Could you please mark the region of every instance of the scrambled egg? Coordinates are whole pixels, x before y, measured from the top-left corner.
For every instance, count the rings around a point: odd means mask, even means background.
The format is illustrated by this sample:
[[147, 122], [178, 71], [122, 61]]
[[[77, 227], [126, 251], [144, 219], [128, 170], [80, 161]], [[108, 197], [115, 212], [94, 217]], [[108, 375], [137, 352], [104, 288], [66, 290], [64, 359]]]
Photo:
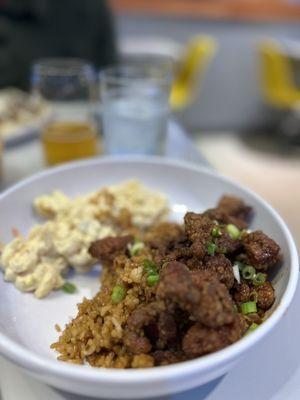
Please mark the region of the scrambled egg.
[[150, 191], [137, 181], [129, 181], [120, 184], [104, 188], [90, 194], [71, 199], [59, 191], [55, 191], [50, 195], [42, 195], [34, 200], [34, 208], [38, 215], [49, 220], [43, 224], [34, 226], [29, 232], [28, 239], [21, 236], [14, 239], [4, 247], [0, 258], [1, 267], [4, 271], [4, 280], [13, 282], [20, 291], [33, 292], [38, 299], [44, 297], [53, 290], [58, 289], [64, 284], [67, 271], [72, 266], [77, 272], [87, 272], [96, 262], [88, 252], [91, 242], [109, 236], [116, 236], [119, 232], [113, 218], [117, 218], [125, 208], [130, 214], [132, 222], [136, 227], [143, 229], [157, 221], [164, 219], [168, 211], [167, 200], [162, 194]]

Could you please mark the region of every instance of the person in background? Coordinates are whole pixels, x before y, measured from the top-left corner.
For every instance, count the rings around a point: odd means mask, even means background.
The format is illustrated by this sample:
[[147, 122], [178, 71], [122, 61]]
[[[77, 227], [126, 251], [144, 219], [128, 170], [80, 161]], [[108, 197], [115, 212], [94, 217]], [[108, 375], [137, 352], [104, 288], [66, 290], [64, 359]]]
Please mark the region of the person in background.
[[29, 85], [30, 65], [37, 59], [47, 57], [76, 57], [85, 59], [91, 62], [98, 68], [104, 67], [113, 63], [116, 58], [116, 50], [113, 23], [113, 19], [106, 1], [100, 0], [0, 0], [0, 88], [11, 86], [27, 89]]

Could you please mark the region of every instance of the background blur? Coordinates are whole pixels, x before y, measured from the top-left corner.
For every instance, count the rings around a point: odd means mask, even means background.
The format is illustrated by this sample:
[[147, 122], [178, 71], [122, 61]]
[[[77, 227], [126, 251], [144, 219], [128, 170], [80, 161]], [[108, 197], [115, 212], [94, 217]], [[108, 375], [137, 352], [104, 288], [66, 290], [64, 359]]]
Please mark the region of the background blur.
[[194, 133], [194, 141], [211, 163], [220, 171], [249, 186], [267, 199], [285, 218], [300, 244], [300, 217], [297, 210], [300, 199], [300, 159], [299, 144], [300, 132], [299, 107], [300, 94], [299, 89], [300, 63], [300, 1], [296, 0], [148, 0], [110, 0], [115, 13], [118, 42], [124, 43], [125, 39], [130, 42], [151, 37], [157, 49], [174, 43], [186, 44], [193, 35], [210, 35], [216, 42], [217, 48], [197, 89], [197, 94], [193, 102], [187, 107], [178, 111], [176, 116], [190, 132]]
[[[0, 88], [15, 87], [28, 90], [32, 87], [31, 65], [39, 59], [46, 57], [76, 57], [92, 63], [98, 71], [130, 54], [150, 53], [171, 56], [176, 64], [175, 78], [171, 94], [172, 115], [189, 133], [197, 147], [215, 168], [249, 186], [263, 196], [280, 211], [300, 240], [300, 216], [298, 209], [300, 198], [300, 35], [300, 1], [296, 0], [59, 0], [0, 0]], [[10, 183], [23, 175], [23, 166], [16, 167], [16, 160], [20, 160], [19, 154], [30, 150], [23, 149], [4, 152], [5, 173]], [[10, 107], [4, 108], [0, 97], [0, 127], [5, 118], [15, 118]], [[32, 173], [37, 169], [32, 166], [26, 173]]]
[[37, 59], [45, 57], [79, 57], [90, 61], [100, 69], [115, 62], [119, 53], [126, 51], [164, 53], [176, 57], [184, 52], [185, 47], [193, 37], [201, 35], [209, 36], [215, 41], [216, 51], [188, 107], [181, 107], [178, 113], [180, 118], [189, 129], [198, 129], [223, 130], [232, 129], [241, 131], [263, 129], [273, 126], [278, 120], [279, 106], [275, 113], [262, 94], [262, 64], [259, 53], [260, 43], [266, 39], [276, 40], [284, 53], [292, 53], [292, 59], [300, 59], [300, 46], [296, 46], [300, 36], [300, 2], [296, 0], [134, 0], [85, 0], [0, 0], [0, 87], [13, 86], [29, 88], [30, 65]]
[[195, 102], [184, 114], [184, 121], [189, 128], [220, 129], [224, 130], [231, 129], [245, 130], [270, 127], [277, 115], [271, 112], [265, 103], [260, 90], [260, 63], [258, 51], [260, 41], [265, 38], [274, 38], [283, 44], [287, 40], [300, 40], [300, 2], [296, 0], [160, 0], [112, 0], [111, 4], [116, 14], [116, 24], [119, 40], [124, 41], [124, 38], [139, 39], [152, 37], [157, 39], [157, 47], [167, 39], [179, 43], [186, 43], [191, 36], [202, 34], [213, 36], [218, 43], [218, 49], [202, 84]]

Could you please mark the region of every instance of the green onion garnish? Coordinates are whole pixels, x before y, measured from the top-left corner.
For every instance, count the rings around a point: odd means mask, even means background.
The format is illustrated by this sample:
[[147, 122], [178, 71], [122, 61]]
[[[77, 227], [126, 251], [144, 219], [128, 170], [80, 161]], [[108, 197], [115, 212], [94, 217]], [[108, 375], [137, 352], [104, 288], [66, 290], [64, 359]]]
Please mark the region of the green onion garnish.
[[143, 261], [143, 265], [146, 272], [148, 276], [157, 274], [158, 268], [156, 264], [152, 261], [148, 259], [146, 259]]
[[252, 285], [258, 286], [262, 284], [266, 281], [267, 275], [268, 274], [262, 273], [257, 273], [253, 278], [252, 283], [254, 284]]
[[147, 282], [149, 286], [153, 286], [158, 283], [159, 279], [159, 275], [157, 274], [152, 274], [147, 277]]
[[128, 247], [130, 255], [131, 256], [135, 256], [139, 254], [140, 250], [141, 250], [145, 247], [144, 243], [140, 241], [136, 241], [133, 245], [129, 245]]
[[258, 328], [259, 325], [255, 323], [252, 323], [249, 327], [245, 334], [246, 335], [254, 331]]
[[158, 283], [159, 279], [158, 266], [152, 261], [148, 259], [145, 259], [143, 262], [144, 268], [146, 272], [147, 276], [147, 281], [148, 285], [153, 286]]
[[248, 230], [244, 229], [242, 230], [241, 230], [240, 234], [240, 238], [242, 238], [248, 234], [249, 233]]
[[255, 301], [250, 301], [248, 302], [242, 303], [240, 306], [242, 314], [245, 315], [252, 313], [256, 313], [257, 312], [257, 308], [256, 303]]
[[217, 245], [214, 243], [212, 242], [208, 244], [207, 249], [208, 254], [212, 256], [214, 255], [217, 249]]
[[116, 285], [113, 289], [111, 295], [111, 300], [113, 304], [117, 304], [123, 300], [125, 296], [126, 292], [126, 291], [123, 285]]
[[242, 271], [242, 277], [246, 280], [252, 280], [254, 277], [256, 273], [256, 272], [255, 268], [249, 265], [247, 265], [243, 267], [241, 273]]
[[254, 290], [252, 290], [250, 296], [250, 300], [256, 302], [257, 304], [258, 299], [258, 295], [256, 291]]
[[245, 265], [240, 261], [235, 261], [235, 265], [237, 265], [240, 271], [241, 272]]
[[211, 233], [213, 237], [218, 237], [222, 235], [222, 233], [219, 227], [217, 226], [213, 228], [211, 232]]
[[73, 283], [69, 282], [65, 282], [61, 289], [65, 292], [69, 294], [74, 294], [77, 290], [76, 286]]
[[240, 230], [233, 224], [228, 224], [226, 227], [226, 229], [229, 235], [232, 239], [239, 239], [241, 234]]

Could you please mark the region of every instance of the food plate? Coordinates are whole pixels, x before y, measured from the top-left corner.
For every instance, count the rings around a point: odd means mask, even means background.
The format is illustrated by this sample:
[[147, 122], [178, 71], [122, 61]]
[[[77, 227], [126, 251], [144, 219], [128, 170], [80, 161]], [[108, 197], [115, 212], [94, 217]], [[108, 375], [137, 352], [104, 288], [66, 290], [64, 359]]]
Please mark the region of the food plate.
[[20, 126], [10, 132], [4, 136], [4, 145], [9, 147], [17, 145], [28, 141], [38, 136], [43, 128], [47, 122], [51, 120], [52, 114], [49, 109], [49, 112], [41, 117], [39, 117], [29, 123], [24, 125], [25, 126]]
[[32, 95], [15, 88], [8, 88], [0, 90], [0, 134], [3, 138], [4, 144], [8, 146], [15, 145], [28, 140], [36, 136], [44, 125], [51, 117], [53, 113], [48, 103], [43, 100], [39, 99]]
[[119, 159], [107, 158], [102, 160], [95, 160], [80, 162], [47, 171], [30, 178], [10, 189], [0, 197], [0, 209], [2, 217], [1, 232], [1, 241], [8, 241], [10, 237], [10, 228], [17, 227], [24, 233], [37, 222], [31, 208], [32, 200], [39, 195], [60, 188], [71, 196], [94, 190], [103, 185], [109, 185], [133, 177], [140, 179], [148, 186], [165, 192], [171, 201], [174, 218], [182, 218], [185, 208], [201, 211], [216, 203], [217, 199], [224, 193], [231, 193], [240, 197], [253, 206], [256, 212], [251, 229], [261, 228], [278, 242], [282, 249], [285, 262], [283, 266], [275, 275], [273, 281], [276, 288], [278, 301], [273, 314], [261, 327], [250, 336], [223, 350], [205, 357], [176, 365], [145, 370], [121, 371], [101, 370], [65, 364], [55, 360], [55, 355], [49, 348], [49, 344], [55, 339], [57, 334], [53, 328], [55, 323], [64, 323], [67, 315], [74, 315], [75, 306], [84, 294], [88, 296], [97, 289], [97, 270], [89, 275], [73, 277], [81, 291], [76, 296], [65, 296], [59, 292], [55, 292], [45, 300], [37, 301], [31, 295], [18, 293], [12, 285], [1, 282], [0, 287], [1, 298], [0, 307], [0, 349], [2, 354], [25, 369], [36, 378], [65, 390], [87, 395], [108, 398], [140, 398], [173, 393], [203, 384], [227, 372], [244, 353], [248, 351], [276, 325], [289, 305], [296, 287], [298, 271], [298, 263], [295, 245], [284, 223], [274, 210], [255, 194], [219, 175], [205, 169], [178, 162], [163, 160], [159, 158], [133, 159]]

